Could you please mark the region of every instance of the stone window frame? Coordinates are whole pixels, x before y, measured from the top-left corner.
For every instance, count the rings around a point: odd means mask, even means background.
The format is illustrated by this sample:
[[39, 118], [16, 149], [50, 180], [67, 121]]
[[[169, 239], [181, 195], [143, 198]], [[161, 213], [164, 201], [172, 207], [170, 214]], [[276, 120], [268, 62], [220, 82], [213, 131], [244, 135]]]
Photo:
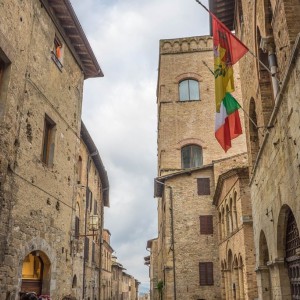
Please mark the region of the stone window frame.
[[53, 165], [55, 143], [56, 123], [46, 114], [45, 113], [44, 121], [44, 125], [43, 140], [42, 147], [41, 160], [44, 165], [50, 167], [54, 166]]
[[[200, 93], [200, 86], [199, 81], [193, 78], [185, 78], [185, 79], [180, 81], [178, 85], [179, 93], [179, 100], [180, 102], [193, 101], [199, 101], [201, 100]], [[192, 85], [195, 85], [195, 89], [197, 89], [197, 93], [195, 93], [196, 97], [193, 97], [192, 93], [193, 87], [192, 89]], [[185, 97], [181, 96], [183, 92], [183, 90], [188, 93], [188, 97]], [[186, 83], [186, 85], [182, 85], [185, 83]], [[196, 85], [197, 83], [197, 87]]]
[[210, 286], [214, 285], [213, 266], [213, 262], [199, 262], [199, 282], [200, 286]]
[[199, 216], [200, 222], [200, 234], [203, 235], [213, 235], [214, 232], [213, 227], [213, 215], [201, 215]]
[[[203, 80], [202, 76], [197, 73], [191, 72], [186, 72], [188, 73], [183, 73], [179, 75], [175, 78], [175, 82], [178, 86], [178, 90], [177, 88], [178, 93], [177, 98], [179, 103], [191, 102], [203, 100], [201, 98], [201, 91], [200, 84]], [[199, 99], [192, 99], [180, 100], [180, 83], [186, 80], [191, 80], [198, 81], [199, 97]]]
[[200, 177], [202, 178], [197, 178], [197, 194], [200, 195], [209, 195], [211, 194], [210, 185], [210, 177]]
[[[194, 168], [199, 167], [203, 165], [203, 150], [202, 146], [201, 146], [197, 144], [186, 144], [181, 147], [181, 168], [184, 169]], [[190, 154], [189, 161], [189, 165], [187, 168], [184, 164], [183, 155], [183, 150], [189, 148], [191, 152], [193, 152], [193, 149], [199, 149], [200, 151], [200, 158], [199, 165], [193, 165], [192, 160], [193, 153], [191, 153]]]

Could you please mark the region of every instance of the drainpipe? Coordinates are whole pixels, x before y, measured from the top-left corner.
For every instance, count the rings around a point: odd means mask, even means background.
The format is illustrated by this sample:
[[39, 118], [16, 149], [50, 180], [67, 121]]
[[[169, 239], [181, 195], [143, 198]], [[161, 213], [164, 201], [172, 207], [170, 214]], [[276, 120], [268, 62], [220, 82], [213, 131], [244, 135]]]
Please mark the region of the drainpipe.
[[[86, 169], [86, 200], [85, 211], [84, 230], [84, 253], [85, 254], [87, 244], [86, 246], [87, 225], [87, 217], [89, 198], [89, 190], [88, 186], [89, 180], [89, 172], [91, 161], [91, 159], [89, 155]], [[85, 299], [85, 289], [86, 277], [85, 279], [86, 271], [86, 266], [85, 255], [84, 255], [83, 256], [83, 283], [82, 298]]]
[[167, 185], [163, 182], [159, 181], [156, 179], [155, 180], [156, 182], [165, 186], [165, 187], [169, 188], [170, 192], [170, 199], [171, 209], [170, 207], [171, 215], [171, 240], [172, 250], [173, 258], [172, 256], [173, 262], [173, 273], [174, 291], [174, 300], [178, 299], [177, 298], [176, 291], [176, 273], [175, 254], [175, 247], [174, 228], [174, 218], [173, 199], [173, 190], [171, 186]]
[[279, 89], [279, 83], [276, 77], [277, 69], [277, 61], [275, 51], [274, 52], [274, 47], [270, 47], [268, 52], [268, 56], [269, 66], [271, 71], [272, 85], [273, 89], [274, 99], [276, 99]]
[[102, 282], [102, 260], [103, 242], [102, 233], [104, 222], [104, 191], [105, 191], [109, 188], [106, 188], [102, 190], [101, 205], [101, 218], [100, 229], [100, 233], [99, 258], [99, 300], [101, 300]]
[[279, 89], [279, 82], [277, 78], [276, 79], [277, 69], [277, 61], [275, 51], [275, 47], [274, 40], [273, 36], [269, 36], [265, 37], [262, 37], [260, 43], [260, 47], [264, 52], [268, 54], [268, 61], [271, 74], [271, 78], [273, 91], [274, 99], [276, 99]]
[[175, 249], [174, 232], [174, 218], [173, 201], [173, 190], [171, 186], [167, 186], [170, 190], [170, 194], [171, 212], [171, 225], [172, 239], [173, 257], [173, 272], [174, 290], [174, 300], [176, 300], [176, 274], [175, 257]]

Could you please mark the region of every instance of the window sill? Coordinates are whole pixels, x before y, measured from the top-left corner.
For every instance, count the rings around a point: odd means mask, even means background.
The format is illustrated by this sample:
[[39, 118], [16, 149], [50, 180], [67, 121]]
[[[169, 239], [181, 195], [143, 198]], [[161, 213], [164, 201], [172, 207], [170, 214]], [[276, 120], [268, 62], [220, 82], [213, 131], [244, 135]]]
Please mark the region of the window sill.
[[197, 102], [199, 102], [202, 100], [200, 99], [196, 100], [178, 100], [175, 102], [182, 103]]
[[57, 57], [53, 51], [51, 51], [51, 58], [61, 72], [62, 72], [62, 70], [63, 66], [61, 62]]

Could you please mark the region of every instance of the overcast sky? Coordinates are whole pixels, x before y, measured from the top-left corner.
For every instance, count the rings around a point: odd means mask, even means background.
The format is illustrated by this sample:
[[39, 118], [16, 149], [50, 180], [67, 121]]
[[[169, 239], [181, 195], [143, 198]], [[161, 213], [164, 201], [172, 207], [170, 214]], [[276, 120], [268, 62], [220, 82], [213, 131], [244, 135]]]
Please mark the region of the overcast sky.
[[[156, 105], [156, 92], [159, 44], [159, 39], [164, 39], [205, 35], [209, 34], [208, 15], [195, 0], [71, 0], [72, 4], [104, 74], [104, 78], [90, 79], [86, 80], [84, 89], [83, 110], [82, 118], [98, 149], [108, 174], [110, 185], [110, 208], [105, 209], [105, 227], [111, 231], [111, 244], [119, 261], [126, 268], [128, 273], [132, 275], [141, 282], [144, 287], [149, 287], [148, 267], [144, 265], [143, 257], [149, 255], [145, 248], [147, 240], [157, 237], [157, 216], [156, 201], [153, 197], [153, 180], [156, 175], [157, 162], [156, 151], [157, 118]], [[207, 0], [202, 0], [203, 4], [207, 5]]]

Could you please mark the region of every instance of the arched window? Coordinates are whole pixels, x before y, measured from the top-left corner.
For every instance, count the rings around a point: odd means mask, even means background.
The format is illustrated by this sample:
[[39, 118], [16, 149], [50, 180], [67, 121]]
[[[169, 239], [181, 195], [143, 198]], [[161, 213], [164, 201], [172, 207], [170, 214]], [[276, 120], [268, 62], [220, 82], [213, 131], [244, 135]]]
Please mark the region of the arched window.
[[73, 277], [72, 284], [72, 288], [76, 288], [77, 286], [77, 277], [75, 274]]
[[202, 151], [202, 147], [201, 147], [197, 145], [187, 145], [181, 149], [181, 157], [182, 167], [183, 169], [190, 168], [198, 167], [202, 166], [203, 162]]
[[199, 89], [199, 82], [196, 80], [190, 79], [186, 79], [188, 80], [184, 80], [179, 83], [179, 97], [180, 101], [199, 100], [200, 100]]

